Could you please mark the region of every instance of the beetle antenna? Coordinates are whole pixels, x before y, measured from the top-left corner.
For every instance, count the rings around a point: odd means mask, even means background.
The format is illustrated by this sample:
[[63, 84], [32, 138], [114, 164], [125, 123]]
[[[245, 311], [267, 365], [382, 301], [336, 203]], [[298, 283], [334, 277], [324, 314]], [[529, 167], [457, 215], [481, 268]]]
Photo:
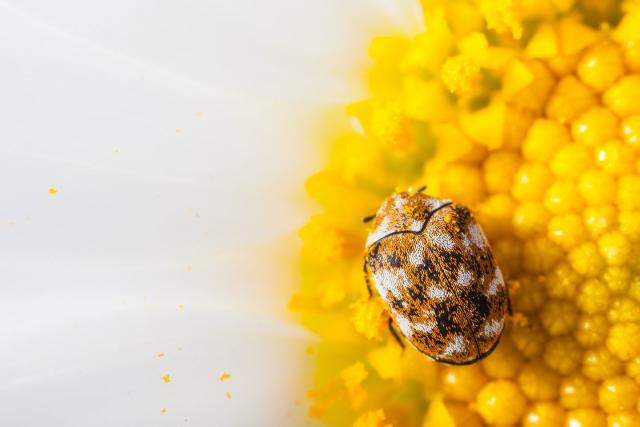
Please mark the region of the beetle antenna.
[[363, 223], [367, 223], [374, 219], [376, 215], [374, 214], [367, 216], [361, 219]]
[[425, 185], [423, 185], [417, 189], [416, 192], [417, 193], [421, 193], [426, 190], [427, 186]]

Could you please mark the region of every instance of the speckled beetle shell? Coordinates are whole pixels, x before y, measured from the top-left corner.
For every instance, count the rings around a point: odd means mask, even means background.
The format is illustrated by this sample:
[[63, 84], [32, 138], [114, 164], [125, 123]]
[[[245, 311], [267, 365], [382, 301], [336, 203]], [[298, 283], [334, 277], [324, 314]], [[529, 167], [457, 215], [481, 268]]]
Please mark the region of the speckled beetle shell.
[[437, 361], [452, 364], [470, 364], [487, 356], [497, 346], [503, 330], [508, 307], [508, 295], [500, 269], [496, 265], [489, 244], [482, 230], [467, 208], [449, 201], [428, 196], [420, 192], [401, 192], [386, 199], [375, 216], [366, 245], [365, 260], [365, 272], [373, 282], [377, 291], [388, 307], [393, 319], [408, 342], [424, 354]]

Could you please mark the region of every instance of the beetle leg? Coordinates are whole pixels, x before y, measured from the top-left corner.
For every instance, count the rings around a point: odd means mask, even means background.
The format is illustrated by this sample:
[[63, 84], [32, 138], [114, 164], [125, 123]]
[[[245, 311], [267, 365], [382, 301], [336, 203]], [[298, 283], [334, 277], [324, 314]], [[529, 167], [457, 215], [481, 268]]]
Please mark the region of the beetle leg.
[[513, 293], [517, 292], [520, 287], [520, 283], [517, 281], [513, 280], [511, 281], [507, 281], [506, 286], [506, 295], [507, 299], [508, 311], [509, 315], [513, 315], [513, 312], [512, 305], [510, 296], [512, 292]]
[[367, 257], [365, 254], [363, 266], [363, 271], [366, 284], [369, 295], [370, 300], [373, 296], [373, 292], [371, 284], [368, 270], [367, 265]]
[[427, 186], [425, 185], [423, 185], [419, 187], [416, 191], [416, 193], [421, 193], [426, 190]]
[[373, 215], [369, 215], [361, 219], [363, 223], [367, 223], [369, 222], [375, 218], [376, 214], [371, 214]]
[[393, 337], [403, 350], [405, 349], [405, 345], [402, 341], [399, 334], [398, 333], [395, 328], [392, 317], [390, 316], [389, 315], [388, 324], [388, 325], [390, 332]]

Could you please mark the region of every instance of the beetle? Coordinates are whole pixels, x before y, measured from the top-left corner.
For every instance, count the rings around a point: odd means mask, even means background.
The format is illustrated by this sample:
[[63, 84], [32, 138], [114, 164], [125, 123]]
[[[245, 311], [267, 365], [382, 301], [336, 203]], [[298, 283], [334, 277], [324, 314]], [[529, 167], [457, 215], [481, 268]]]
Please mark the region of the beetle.
[[[508, 292], [500, 269], [496, 264], [489, 244], [480, 226], [467, 208], [450, 200], [424, 195], [425, 186], [417, 190], [395, 193], [385, 199], [375, 215], [364, 220], [373, 222], [367, 239], [364, 258], [364, 270], [371, 297], [371, 282], [389, 310], [391, 317], [406, 340], [415, 348], [433, 360], [454, 365], [464, 365], [476, 362], [489, 355], [498, 345], [504, 328], [506, 316], [511, 310]], [[391, 331], [400, 342], [396, 332], [391, 326]]]

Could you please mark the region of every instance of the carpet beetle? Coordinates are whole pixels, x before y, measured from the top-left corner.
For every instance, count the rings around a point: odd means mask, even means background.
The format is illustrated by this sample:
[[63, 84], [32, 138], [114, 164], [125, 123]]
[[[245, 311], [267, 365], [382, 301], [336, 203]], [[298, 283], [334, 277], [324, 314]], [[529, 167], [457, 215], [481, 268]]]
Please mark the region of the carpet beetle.
[[482, 230], [467, 208], [450, 201], [425, 195], [421, 190], [394, 194], [385, 200], [374, 217], [366, 245], [364, 265], [367, 282], [373, 281], [376, 290], [388, 307], [392, 318], [408, 342], [421, 352], [436, 361], [457, 365], [471, 364], [487, 356], [497, 346], [503, 331], [506, 315], [510, 308], [508, 293], [500, 270], [495, 262], [488, 242]]

